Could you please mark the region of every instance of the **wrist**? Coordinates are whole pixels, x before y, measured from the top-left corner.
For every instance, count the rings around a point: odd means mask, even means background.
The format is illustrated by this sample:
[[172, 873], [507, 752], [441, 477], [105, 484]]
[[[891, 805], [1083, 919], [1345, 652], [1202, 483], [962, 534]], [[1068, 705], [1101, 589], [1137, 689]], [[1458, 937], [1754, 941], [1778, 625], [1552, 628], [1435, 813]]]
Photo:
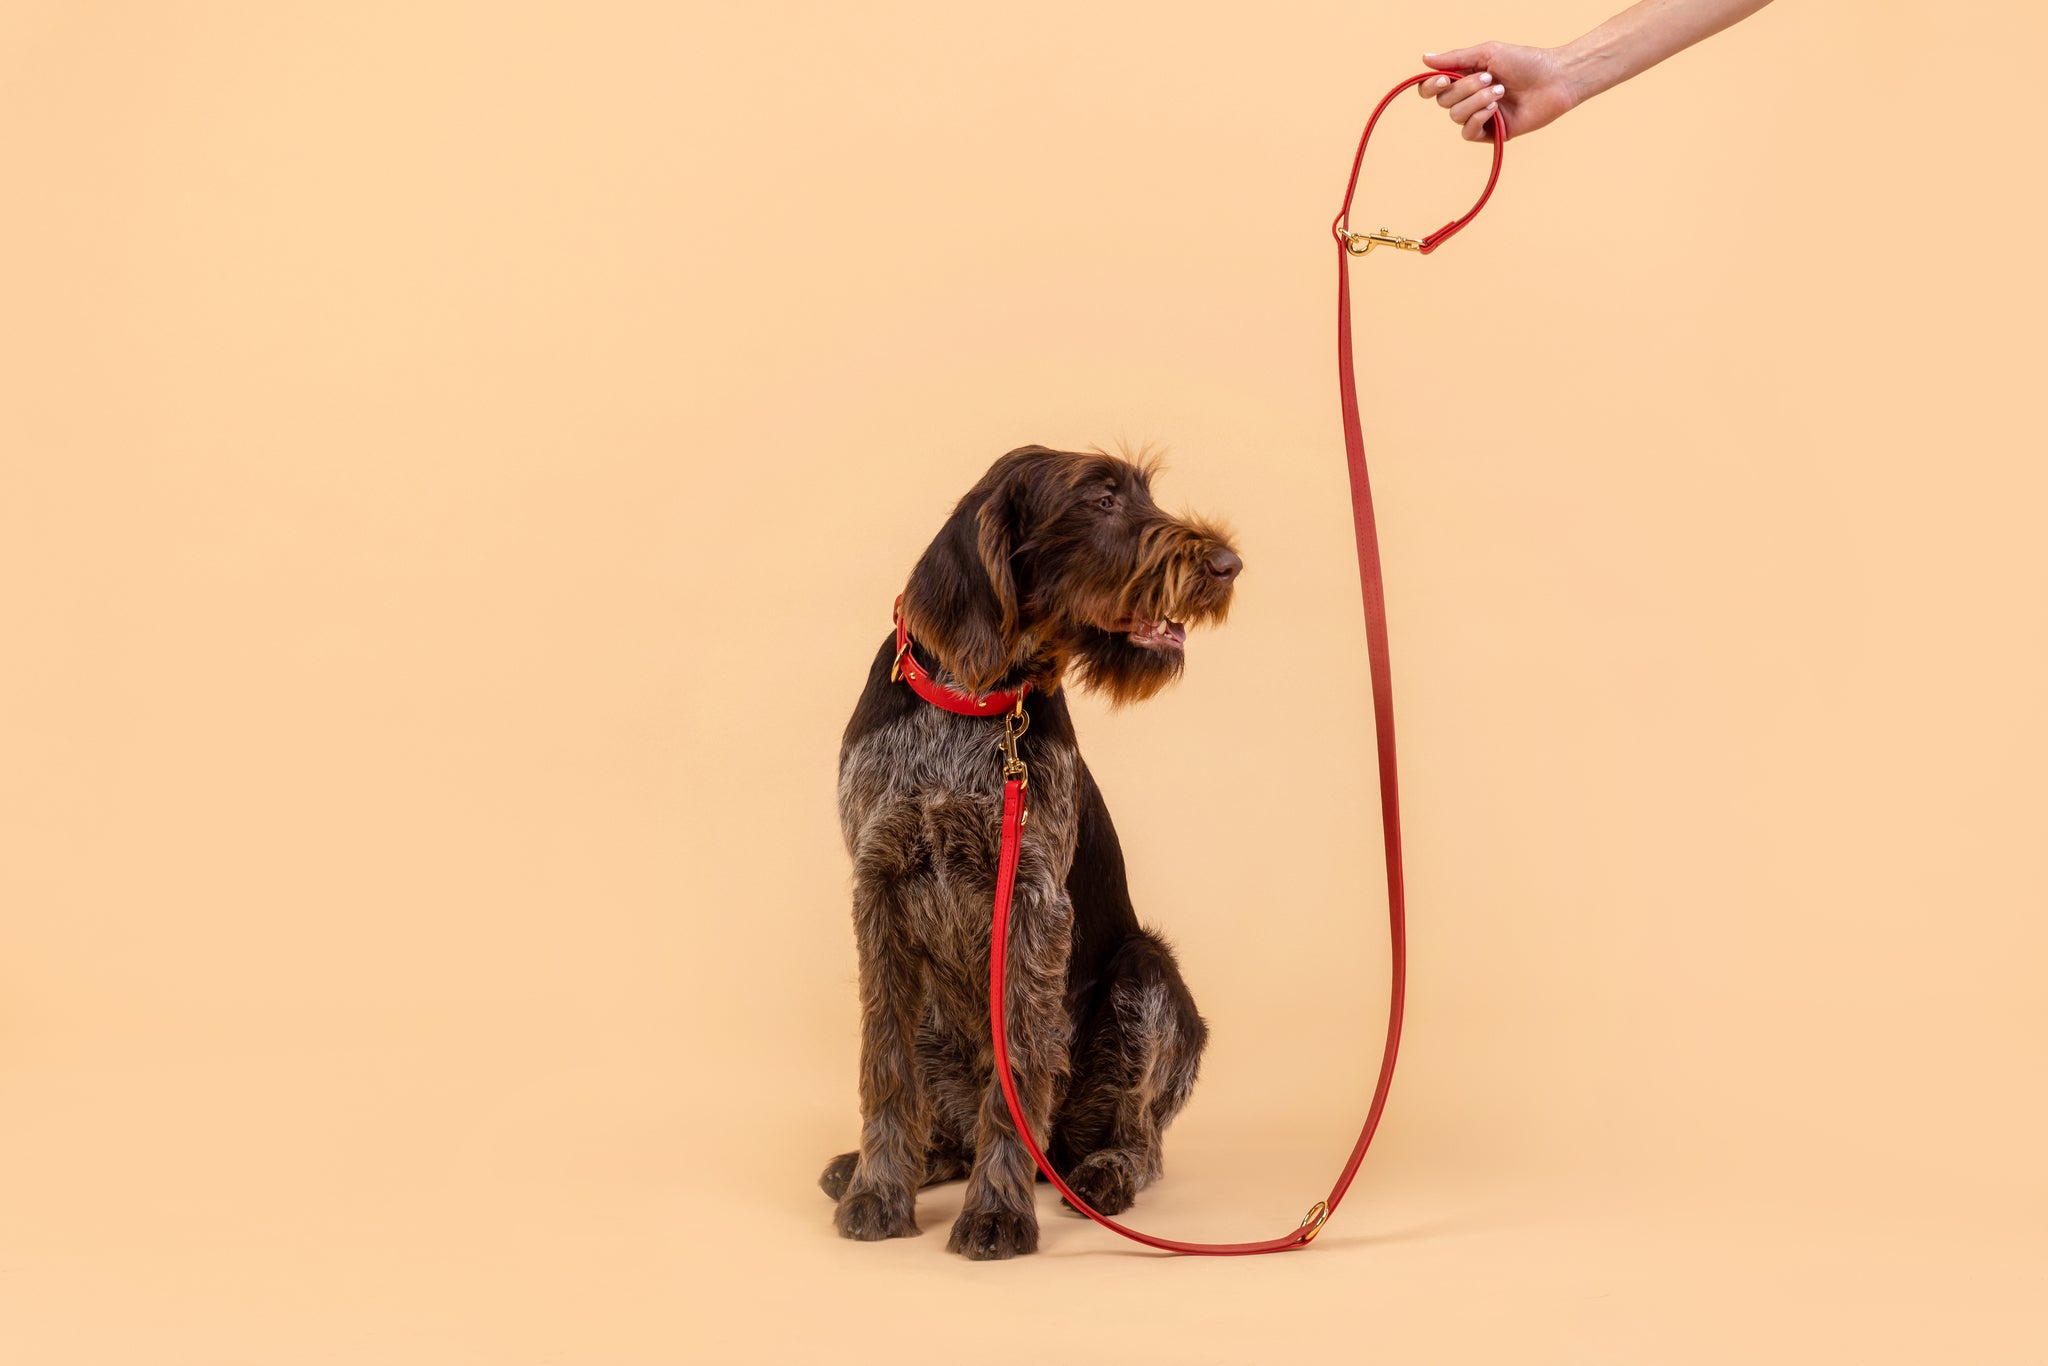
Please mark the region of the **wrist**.
[[1619, 82], [1620, 77], [1614, 70], [1614, 55], [1595, 40], [1591, 33], [1551, 50], [1565, 95], [1571, 106], [1575, 107]]

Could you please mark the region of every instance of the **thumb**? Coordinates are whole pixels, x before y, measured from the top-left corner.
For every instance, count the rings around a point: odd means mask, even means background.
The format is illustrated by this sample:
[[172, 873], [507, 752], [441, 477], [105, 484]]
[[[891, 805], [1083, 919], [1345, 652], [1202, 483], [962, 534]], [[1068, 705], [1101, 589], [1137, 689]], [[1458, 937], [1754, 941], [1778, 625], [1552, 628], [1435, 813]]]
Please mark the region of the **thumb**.
[[1437, 53], [1425, 53], [1422, 58], [1431, 69], [1448, 71], [1471, 72], [1484, 69], [1488, 63], [1486, 46], [1482, 46]]

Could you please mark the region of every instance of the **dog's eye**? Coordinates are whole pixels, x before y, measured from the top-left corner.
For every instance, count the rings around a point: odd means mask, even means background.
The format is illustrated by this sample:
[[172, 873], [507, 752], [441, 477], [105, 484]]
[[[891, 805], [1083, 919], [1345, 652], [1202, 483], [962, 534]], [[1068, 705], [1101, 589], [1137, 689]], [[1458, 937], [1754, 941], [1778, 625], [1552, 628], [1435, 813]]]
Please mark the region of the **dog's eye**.
[[1114, 511], [1117, 505], [1117, 497], [1112, 493], [1108, 493], [1099, 498], [1097, 504], [1099, 508], [1105, 511]]

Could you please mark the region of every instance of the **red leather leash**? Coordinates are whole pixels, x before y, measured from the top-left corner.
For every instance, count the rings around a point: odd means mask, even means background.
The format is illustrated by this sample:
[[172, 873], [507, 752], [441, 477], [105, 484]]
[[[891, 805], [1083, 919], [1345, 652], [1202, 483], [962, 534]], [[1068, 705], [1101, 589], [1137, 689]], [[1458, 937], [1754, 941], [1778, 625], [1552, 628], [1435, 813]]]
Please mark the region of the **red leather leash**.
[[[991, 715], [1006, 708], [1001, 843], [992, 928], [990, 963], [990, 1018], [995, 1067], [1015, 1129], [1039, 1169], [1072, 1206], [1097, 1223], [1138, 1243], [1176, 1253], [1217, 1256], [1252, 1255], [1307, 1247], [1342, 1201], [1370, 1145], [1384, 1111], [1397, 1058], [1405, 1003], [1406, 923], [1390, 663], [1383, 584], [1355, 381], [1348, 274], [1350, 259], [1383, 245], [1429, 254], [1471, 221], [1485, 204], [1497, 183], [1507, 131], [1502, 113], [1494, 114], [1492, 167], [1484, 189], [1469, 212], [1420, 239], [1351, 231], [1348, 220], [1367, 145], [1380, 116], [1399, 94], [1441, 73], [1430, 71], [1407, 78], [1387, 93], [1366, 122], [1333, 232], [1339, 245], [1338, 356], [1342, 414], [1366, 629], [1377, 744], [1391, 944], [1391, 984], [1388, 1029], [1375, 1089], [1360, 1134], [1330, 1193], [1311, 1208], [1298, 1227], [1278, 1237], [1240, 1243], [1197, 1243], [1157, 1237], [1117, 1222], [1086, 1205], [1053, 1169], [1025, 1120], [1009, 1060], [1005, 1020], [1007, 939], [1025, 809], [1026, 769], [1016, 750], [1027, 723], [1020, 693], [985, 711], [996, 699], [974, 699], [917, 676], [900, 619], [898, 661], [920, 696], [965, 715]], [[953, 693], [950, 701], [939, 701], [927, 688]]]

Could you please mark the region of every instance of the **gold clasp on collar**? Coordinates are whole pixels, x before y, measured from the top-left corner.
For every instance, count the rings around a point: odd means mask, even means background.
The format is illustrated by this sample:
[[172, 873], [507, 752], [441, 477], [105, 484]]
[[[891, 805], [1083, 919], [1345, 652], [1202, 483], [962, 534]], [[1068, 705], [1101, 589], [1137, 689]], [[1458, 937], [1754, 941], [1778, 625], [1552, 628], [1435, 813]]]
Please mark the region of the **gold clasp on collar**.
[[1346, 229], [1339, 229], [1346, 250], [1356, 256], [1365, 256], [1376, 246], [1384, 245], [1404, 250], [1420, 251], [1425, 244], [1420, 240], [1394, 234], [1384, 227], [1375, 232], [1356, 232]]

